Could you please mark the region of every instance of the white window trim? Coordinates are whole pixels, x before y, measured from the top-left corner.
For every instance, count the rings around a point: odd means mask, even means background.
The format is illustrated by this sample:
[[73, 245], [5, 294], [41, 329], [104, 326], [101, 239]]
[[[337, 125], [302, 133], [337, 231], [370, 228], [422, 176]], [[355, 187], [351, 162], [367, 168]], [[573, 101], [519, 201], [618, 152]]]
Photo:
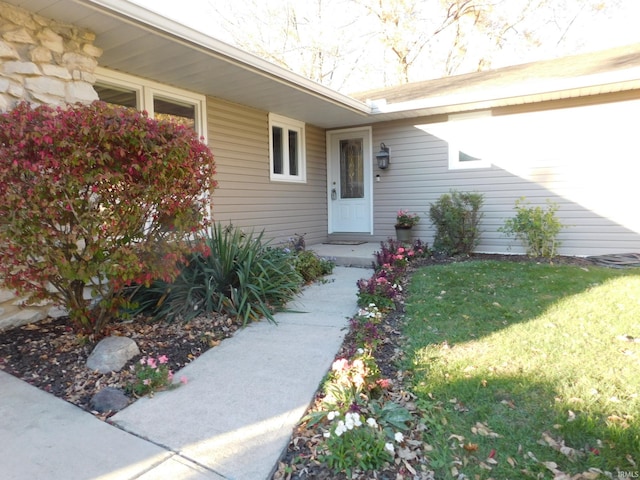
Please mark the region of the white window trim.
[[203, 143], [207, 144], [206, 103], [206, 97], [202, 95], [119, 72], [112, 71], [101, 67], [96, 68], [96, 75], [97, 83], [101, 83], [131, 89], [137, 91], [137, 106], [138, 110], [146, 110], [151, 118], [154, 114], [153, 99], [155, 96], [184, 103], [192, 104], [195, 108], [195, 127], [196, 131], [203, 139]]
[[[301, 183], [306, 183], [306, 155], [305, 132], [305, 123], [303, 122], [275, 114], [269, 113], [268, 129], [269, 143], [269, 164], [270, 180], [275, 181]], [[298, 132], [299, 145], [299, 156], [298, 175], [280, 174], [274, 173], [273, 140], [272, 130], [274, 126], [282, 128], [285, 130], [294, 130]], [[287, 149], [284, 149], [287, 158], [283, 158], [283, 167], [288, 170], [289, 166]]]
[[[448, 141], [448, 166], [449, 170], [482, 169], [490, 168], [492, 165], [490, 161], [484, 158], [479, 159], [475, 161], [460, 162], [459, 157], [461, 151], [460, 146], [454, 141]], [[486, 118], [491, 116], [491, 111], [483, 111], [481, 112], [473, 112], [458, 114], [450, 114], [448, 117], [448, 122], [452, 122]]]

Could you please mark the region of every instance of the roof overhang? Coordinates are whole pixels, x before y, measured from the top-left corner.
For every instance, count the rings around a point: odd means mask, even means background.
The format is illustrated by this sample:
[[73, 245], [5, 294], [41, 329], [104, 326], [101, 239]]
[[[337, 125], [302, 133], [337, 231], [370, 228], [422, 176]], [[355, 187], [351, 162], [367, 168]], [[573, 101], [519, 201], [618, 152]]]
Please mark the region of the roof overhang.
[[603, 51], [526, 64], [509, 66], [504, 68], [413, 83], [353, 95], [371, 105], [373, 117], [388, 120], [421, 117], [548, 102], [578, 98], [582, 101], [590, 97], [635, 91], [640, 99], [640, 43]]
[[96, 35], [95, 45], [105, 51], [99, 61], [101, 67], [139, 76], [158, 82], [293, 118], [322, 127], [328, 128], [362, 122], [372, 110], [365, 103], [351, 98], [232, 46], [137, 5], [123, 0], [2, 0], [48, 18], [89, 30]]
[[640, 45], [621, 48], [619, 52], [603, 52], [432, 80], [387, 88], [352, 96], [342, 94], [216, 39], [125, 0], [1, 0], [58, 21], [92, 31], [96, 36], [95, 45], [105, 51], [98, 63], [102, 67], [146, 78], [154, 81], [289, 117], [324, 128], [335, 128], [371, 124], [385, 121], [422, 117], [580, 97], [640, 89]]

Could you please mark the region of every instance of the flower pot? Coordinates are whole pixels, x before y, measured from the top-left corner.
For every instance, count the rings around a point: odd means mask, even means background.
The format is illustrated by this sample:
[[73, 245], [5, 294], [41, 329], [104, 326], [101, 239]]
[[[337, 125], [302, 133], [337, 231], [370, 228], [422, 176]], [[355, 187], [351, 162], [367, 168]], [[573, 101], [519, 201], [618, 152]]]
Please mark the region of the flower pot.
[[396, 233], [396, 237], [399, 242], [406, 243], [412, 243], [412, 226], [395, 226]]

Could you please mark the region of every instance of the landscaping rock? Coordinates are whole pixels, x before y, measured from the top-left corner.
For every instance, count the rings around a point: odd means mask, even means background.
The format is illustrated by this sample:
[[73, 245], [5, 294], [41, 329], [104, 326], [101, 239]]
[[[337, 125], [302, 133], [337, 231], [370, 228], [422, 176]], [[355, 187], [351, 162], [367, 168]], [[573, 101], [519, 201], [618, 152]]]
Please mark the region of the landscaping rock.
[[121, 410], [129, 404], [129, 399], [122, 390], [112, 387], [106, 387], [98, 392], [91, 398], [90, 405], [92, 409], [100, 413], [110, 412], [116, 412]]
[[86, 364], [89, 369], [94, 370], [104, 374], [115, 371], [116, 372], [120, 371], [129, 360], [135, 356], [141, 353], [136, 343], [130, 338], [118, 336], [106, 337], [98, 343], [87, 360]]

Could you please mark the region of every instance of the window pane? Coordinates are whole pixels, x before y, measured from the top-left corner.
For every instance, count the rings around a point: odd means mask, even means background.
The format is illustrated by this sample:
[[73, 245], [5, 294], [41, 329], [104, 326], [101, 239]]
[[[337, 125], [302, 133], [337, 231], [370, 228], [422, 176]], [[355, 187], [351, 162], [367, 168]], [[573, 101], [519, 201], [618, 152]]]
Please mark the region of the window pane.
[[481, 161], [481, 159], [477, 157], [472, 156], [460, 150], [459, 155], [459, 162], [470, 162]]
[[280, 127], [274, 127], [272, 128], [273, 168], [273, 174], [283, 174], [283, 129]]
[[186, 126], [195, 130], [195, 105], [186, 103], [182, 103], [172, 100], [154, 97], [153, 101], [154, 107], [154, 118], [159, 119], [172, 121]]
[[298, 131], [288, 130], [289, 140], [289, 175], [296, 176], [298, 175]]
[[364, 198], [364, 171], [363, 148], [363, 143], [362, 139], [353, 139], [349, 140], [340, 140], [340, 191], [342, 199], [355, 198]]
[[137, 108], [137, 92], [134, 90], [130, 90], [122, 87], [100, 84], [95, 84], [94, 88], [100, 100], [110, 104], [123, 106], [133, 108]]

